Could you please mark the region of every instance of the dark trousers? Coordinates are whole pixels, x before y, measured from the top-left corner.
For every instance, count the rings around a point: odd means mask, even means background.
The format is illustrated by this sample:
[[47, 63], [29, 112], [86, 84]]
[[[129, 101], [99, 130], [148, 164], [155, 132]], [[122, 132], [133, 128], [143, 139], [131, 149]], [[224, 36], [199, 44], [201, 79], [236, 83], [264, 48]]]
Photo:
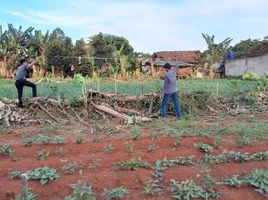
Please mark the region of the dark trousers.
[[163, 97], [161, 105], [161, 111], [162, 117], [167, 117], [166, 108], [167, 110], [167, 103], [171, 97], [171, 100], [172, 98], [174, 104], [176, 117], [178, 118], [182, 117], [181, 109], [179, 99], [179, 97], [177, 97], [177, 93], [175, 92], [171, 94], [164, 94]]
[[37, 96], [37, 91], [36, 86], [35, 84], [24, 79], [19, 79], [21, 80], [16, 80], [15, 84], [18, 92], [18, 96], [19, 104], [20, 105], [22, 106], [23, 102], [22, 100], [23, 92], [23, 88], [24, 86], [31, 87], [32, 89], [32, 96], [35, 97]]

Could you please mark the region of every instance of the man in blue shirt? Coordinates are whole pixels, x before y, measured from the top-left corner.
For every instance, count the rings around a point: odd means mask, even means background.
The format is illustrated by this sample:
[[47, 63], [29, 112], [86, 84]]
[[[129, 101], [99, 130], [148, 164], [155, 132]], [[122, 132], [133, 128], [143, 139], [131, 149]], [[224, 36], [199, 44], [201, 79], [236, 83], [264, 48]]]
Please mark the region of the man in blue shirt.
[[172, 98], [175, 108], [176, 117], [178, 118], [182, 117], [182, 115], [179, 100], [177, 96], [176, 77], [179, 66], [178, 64], [174, 67], [173, 67], [168, 63], [167, 62], [164, 66], [166, 72], [164, 76], [164, 80], [163, 97], [161, 105], [161, 111], [162, 117], [167, 117], [166, 108], [167, 110], [167, 101], [171, 98]]
[[24, 108], [23, 107], [23, 103], [22, 99], [23, 93], [23, 88], [24, 86], [31, 87], [32, 89], [32, 96], [34, 97], [38, 96], [37, 95], [36, 85], [35, 84], [31, 82], [26, 80], [25, 78], [26, 78], [27, 71], [29, 71], [31, 66], [35, 64], [37, 62], [35, 61], [31, 61], [31, 62], [26, 59], [21, 59], [20, 61], [20, 65], [17, 70], [16, 75], [16, 80], [15, 84], [18, 92], [18, 98], [19, 102], [18, 107]]

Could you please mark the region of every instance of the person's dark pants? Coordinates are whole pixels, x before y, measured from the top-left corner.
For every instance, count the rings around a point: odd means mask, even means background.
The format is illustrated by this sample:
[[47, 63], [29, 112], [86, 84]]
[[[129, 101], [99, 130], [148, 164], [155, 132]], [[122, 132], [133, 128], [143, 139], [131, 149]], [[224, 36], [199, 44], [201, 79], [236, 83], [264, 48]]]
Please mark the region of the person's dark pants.
[[15, 84], [17, 89], [18, 93], [19, 106], [22, 107], [23, 105], [22, 97], [23, 95], [23, 88], [24, 86], [31, 87], [32, 89], [32, 96], [35, 97], [37, 96], [37, 91], [36, 86], [35, 84], [24, 79], [19, 79], [21, 80], [16, 80]]
[[161, 105], [161, 113], [162, 117], [167, 117], [166, 108], [167, 110], [167, 103], [170, 98], [172, 98], [174, 104], [176, 116], [178, 118], [182, 117], [181, 109], [179, 101], [179, 98], [177, 96], [177, 92], [173, 92], [175, 93], [168, 94], [164, 94], [163, 97]]

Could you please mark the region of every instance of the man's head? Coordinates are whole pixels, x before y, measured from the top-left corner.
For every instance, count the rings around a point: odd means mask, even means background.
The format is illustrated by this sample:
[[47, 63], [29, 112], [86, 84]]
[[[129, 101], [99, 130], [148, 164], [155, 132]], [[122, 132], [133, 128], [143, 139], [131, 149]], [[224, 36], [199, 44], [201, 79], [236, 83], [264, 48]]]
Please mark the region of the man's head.
[[24, 58], [23, 57], [20, 61], [21, 66], [22, 65], [26, 63], [28, 63], [28, 59]]
[[165, 65], [163, 66], [166, 71], [170, 70], [172, 67], [169, 63], [165, 63], [167, 64], [163, 64]]

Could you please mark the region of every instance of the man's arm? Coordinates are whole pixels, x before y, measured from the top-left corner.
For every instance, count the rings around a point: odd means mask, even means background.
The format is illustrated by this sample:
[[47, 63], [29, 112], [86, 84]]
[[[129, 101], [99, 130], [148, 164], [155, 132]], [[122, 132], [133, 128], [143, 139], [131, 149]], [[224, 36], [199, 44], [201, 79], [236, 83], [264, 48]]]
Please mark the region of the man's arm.
[[34, 60], [33, 58], [28, 65], [28, 67], [30, 67], [34, 65], [37, 61], [40, 57], [41, 59], [41, 56], [38, 57]]

